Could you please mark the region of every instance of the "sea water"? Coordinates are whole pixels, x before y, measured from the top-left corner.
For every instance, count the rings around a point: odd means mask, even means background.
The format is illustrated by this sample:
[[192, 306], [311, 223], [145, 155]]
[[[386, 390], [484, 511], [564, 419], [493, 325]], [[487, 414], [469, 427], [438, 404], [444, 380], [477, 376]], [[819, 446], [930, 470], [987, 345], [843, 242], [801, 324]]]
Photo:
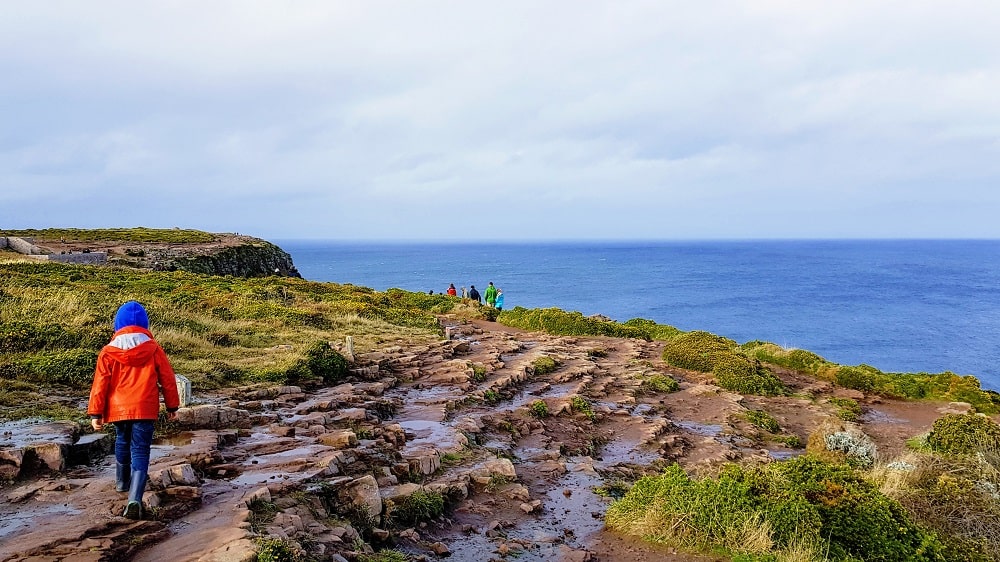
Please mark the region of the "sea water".
[[985, 388], [1000, 389], [1000, 241], [781, 241], [495, 243], [460, 244], [426, 243], [373, 243], [279, 240], [305, 279], [360, 285], [380, 290], [396, 287], [408, 290], [441, 293], [453, 282], [457, 288], [475, 286], [482, 292], [490, 280], [504, 291], [506, 307], [557, 307], [587, 314], [601, 314], [620, 321], [641, 317], [686, 330], [704, 330], [744, 342], [757, 339], [812, 351], [838, 364], [869, 364], [887, 372], [953, 372], [978, 376]]

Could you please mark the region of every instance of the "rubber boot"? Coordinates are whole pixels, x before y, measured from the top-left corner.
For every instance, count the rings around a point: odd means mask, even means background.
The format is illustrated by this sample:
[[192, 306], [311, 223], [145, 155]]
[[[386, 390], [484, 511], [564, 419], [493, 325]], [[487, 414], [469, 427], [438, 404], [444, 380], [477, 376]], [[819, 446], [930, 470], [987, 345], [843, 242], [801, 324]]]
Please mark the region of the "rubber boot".
[[130, 487], [130, 467], [116, 462], [116, 492], [128, 492]]
[[123, 516], [129, 519], [140, 519], [142, 516], [142, 497], [144, 492], [147, 479], [147, 471], [132, 471], [130, 484], [128, 501]]

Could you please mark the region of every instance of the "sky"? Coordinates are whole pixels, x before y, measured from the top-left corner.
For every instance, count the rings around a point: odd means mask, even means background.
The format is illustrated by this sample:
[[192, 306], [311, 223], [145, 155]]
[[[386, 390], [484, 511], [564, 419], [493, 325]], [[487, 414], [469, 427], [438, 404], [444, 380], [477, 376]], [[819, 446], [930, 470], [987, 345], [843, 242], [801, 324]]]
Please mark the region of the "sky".
[[474, 2], [402, 1], [48, 1], [5, 3], [0, 26], [0, 228], [141, 226], [244, 233], [272, 239], [457, 240], [864, 238], [1000, 238], [1000, 2], [980, 1], [542, 1]]

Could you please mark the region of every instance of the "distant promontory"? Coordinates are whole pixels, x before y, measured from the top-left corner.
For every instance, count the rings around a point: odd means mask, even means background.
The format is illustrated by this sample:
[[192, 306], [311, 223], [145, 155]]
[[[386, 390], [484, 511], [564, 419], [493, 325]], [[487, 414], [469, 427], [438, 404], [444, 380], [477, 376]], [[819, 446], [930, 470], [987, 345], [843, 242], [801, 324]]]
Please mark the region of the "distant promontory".
[[0, 248], [19, 253], [33, 259], [72, 263], [117, 265], [162, 271], [179, 270], [212, 275], [230, 275], [242, 277], [259, 277], [273, 275], [292, 277], [301, 277], [294, 265], [291, 256], [279, 247], [262, 239], [234, 233], [212, 233], [187, 229], [156, 229], [140, 228], [93, 229], [58, 228], [15, 230], [0, 230]]

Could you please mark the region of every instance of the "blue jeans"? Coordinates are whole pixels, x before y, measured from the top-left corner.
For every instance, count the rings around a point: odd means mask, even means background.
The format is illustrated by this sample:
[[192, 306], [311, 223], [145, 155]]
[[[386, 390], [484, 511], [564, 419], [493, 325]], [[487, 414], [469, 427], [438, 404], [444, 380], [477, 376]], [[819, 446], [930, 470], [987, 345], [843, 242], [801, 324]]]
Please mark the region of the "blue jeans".
[[130, 467], [130, 471], [137, 471], [148, 472], [150, 453], [154, 429], [154, 420], [135, 420], [114, 422], [117, 435], [115, 446], [115, 456], [118, 463], [125, 467]]

